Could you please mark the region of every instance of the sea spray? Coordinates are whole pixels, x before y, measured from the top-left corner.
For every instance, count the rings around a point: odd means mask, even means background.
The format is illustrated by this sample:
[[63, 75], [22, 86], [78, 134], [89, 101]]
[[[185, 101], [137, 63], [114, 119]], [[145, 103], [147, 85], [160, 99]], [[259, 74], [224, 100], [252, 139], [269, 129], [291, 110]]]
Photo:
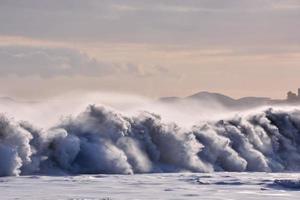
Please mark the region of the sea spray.
[[182, 127], [175, 123], [167, 123], [163, 121], [161, 116], [144, 111], [133, 117], [104, 106], [89, 105], [80, 115], [66, 117], [56, 124], [49, 128], [36, 127], [31, 123], [10, 118], [2, 114], [0, 118], [0, 176], [9, 176], [38, 174], [55, 175], [80, 174], [96, 174], [100, 173], [115, 174], [123, 174], [190, 171], [195, 172], [230, 171], [240, 172], [247, 171], [277, 172], [286, 171], [300, 171], [300, 110], [273, 108], [238, 114], [219, 120], [202, 121], [190, 128]]

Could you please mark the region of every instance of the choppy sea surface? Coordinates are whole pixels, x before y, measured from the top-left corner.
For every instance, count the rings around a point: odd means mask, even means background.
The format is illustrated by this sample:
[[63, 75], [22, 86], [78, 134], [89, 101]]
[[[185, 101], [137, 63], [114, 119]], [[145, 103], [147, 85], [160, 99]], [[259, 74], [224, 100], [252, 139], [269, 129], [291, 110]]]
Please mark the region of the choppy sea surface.
[[35, 200], [33, 199], [44, 200], [56, 199], [79, 200], [109, 200], [126, 199], [130, 200], [137, 199], [168, 199], [172, 200], [187, 199], [253, 199], [298, 199], [300, 194], [300, 173], [239, 173], [224, 172], [220, 173], [174, 173], [127, 175], [91, 175], [69, 176], [32, 176], [4, 177], [0, 178], [0, 196], [2, 200], [22, 199]]

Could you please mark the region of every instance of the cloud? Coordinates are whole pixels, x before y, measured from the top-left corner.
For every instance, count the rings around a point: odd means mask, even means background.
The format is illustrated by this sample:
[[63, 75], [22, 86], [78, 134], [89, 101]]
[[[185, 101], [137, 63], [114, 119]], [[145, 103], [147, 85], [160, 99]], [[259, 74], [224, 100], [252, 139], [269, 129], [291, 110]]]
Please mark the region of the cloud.
[[32, 76], [36, 75], [49, 77], [54, 76], [70, 76], [74, 75], [91, 76], [102, 76], [114, 73], [118, 71], [118, 65], [106, 63], [102, 63], [93, 58], [90, 57], [83, 53], [73, 49], [61, 48], [43, 48], [20, 46], [0, 46], [0, 72], [1, 76], [10, 75], [28, 76]]
[[298, 10], [299, 12], [300, 8], [300, 1], [296, 0], [275, 0], [273, 3], [272, 8], [276, 10], [287, 10], [285, 11], [294, 10]]
[[161, 66], [153, 65], [146, 65], [131, 63], [114, 63], [102, 62], [86, 54], [75, 49], [65, 48], [60, 48], [19, 46], [0, 46], [0, 76], [14, 75], [21, 76], [40, 76], [44, 77], [65, 76], [75, 76], [98, 77], [120, 75], [127, 75], [140, 77], [153, 76], [163, 73], [168, 73], [167, 69]]
[[193, 0], [181, 1], [177, 0], [149, 1], [119, 0], [105, 1], [87, 0], [37, 1], [29, 0], [25, 2], [12, 0], [1, 1], [0, 14], [0, 35], [14, 35], [46, 39], [69, 40], [83, 40], [117, 42], [126, 42], [167, 44], [214, 45], [233, 46], [244, 45], [291, 44], [299, 43], [300, 26], [299, 21], [299, 1], [291, 0], [284, 1], [280, 0], [228, 0], [224, 1], [214, 0]]
[[144, 77], [151, 77], [157, 75], [157, 74], [164, 75], [166, 74], [174, 76], [176, 74], [173, 74], [166, 68], [162, 66], [158, 65], [152, 65], [149, 67], [143, 65], [139, 65], [131, 63], [129, 63], [125, 65], [123, 69], [128, 72], [137, 76]]

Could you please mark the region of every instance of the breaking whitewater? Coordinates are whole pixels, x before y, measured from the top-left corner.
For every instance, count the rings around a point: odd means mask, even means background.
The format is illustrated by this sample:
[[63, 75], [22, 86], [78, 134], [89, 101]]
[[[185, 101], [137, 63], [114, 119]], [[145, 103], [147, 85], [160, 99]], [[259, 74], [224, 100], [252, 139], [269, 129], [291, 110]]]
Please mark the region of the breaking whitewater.
[[256, 172], [273, 172], [300, 171], [300, 110], [295, 109], [289, 111], [272, 108], [248, 115], [236, 115], [232, 118], [213, 122], [204, 122], [196, 124], [189, 129], [180, 127], [175, 123], [163, 123], [159, 115], [146, 112], [142, 112], [137, 116], [131, 117], [125, 116], [115, 111], [102, 106], [91, 105], [76, 117], [67, 117], [61, 120], [60, 124], [45, 130], [23, 121], [16, 121], [1, 114], [0, 119], [0, 176], [10, 176], [40, 174], [51, 175], [100, 174], [124, 174], [147, 173], [178, 172], [188, 171], [193, 172], [211, 172], [218, 171], [241, 172], [249, 171]]
[[[10, 182], [22, 179], [24, 183], [35, 184], [45, 181], [49, 183], [54, 179], [69, 179], [70, 183], [75, 179], [79, 181], [88, 179], [92, 178], [91, 184], [95, 183], [100, 174], [104, 174], [99, 183], [105, 179], [106, 184], [111, 184], [112, 188], [121, 182], [114, 183], [116, 177], [125, 184], [121, 186], [132, 188], [133, 183], [142, 182], [146, 178], [152, 181], [150, 185], [163, 185], [166, 180], [175, 183], [184, 181], [195, 192], [195, 183], [198, 187], [206, 188], [211, 184], [226, 187], [236, 185], [243, 185], [243, 179], [230, 179], [232, 174], [239, 178], [249, 176], [248, 184], [257, 186], [261, 190], [261, 185], [266, 184], [273, 186], [292, 189], [300, 189], [300, 184], [298, 180], [291, 181], [292, 172], [300, 172], [300, 110], [296, 107], [285, 107], [261, 108], [251, 111], [229, 113], [225, 118], [206, 120], [200, 120], [193, 125], [185, 126], [175, 121], [164, 120], [164, 115], [147, 111], [143, 111], [133, 114], [127, 114], [109, 106], [97, 105], [90, 105], [75, 115], [61, 116], [53, 125], [42, 127], [36, 125], [30, 120], [17, 119], [18, 112], [14, 111], [15, 117], [5, 111], [0, 117], [0, 176], [22, 176], [18, 179], [1, 178], [0, 186], [10, 188], [6, 184], [10, 183], [13, 189], [14, 184]], [[230, 172], [265, 172], [269, 174], [254, 173], [248, 175], [244, 173], [229, 173]], [[275, 180], [277, 176], [281, 178], [290, 178], [284, 181]], [[0, 193], [7, 196], [8, 188]], [[195, 198], [198, 196], [185, 196], [184, 198]], [[138, 196], [127, 196], [128, 200]], [[162, 192], [169, 192], [176, 189], [169, 189]], [[51, 112], [61, 112], [52, 108]], [[258, 177], [262, 178], [259, 182], [255, 182]], [[127, 176], [133, 174], [145, 174], [143, 175]], [[270, 175], [274, 172], [279, 175]], [[143, 199], [152, 199], [145, 196]], [[45, 108], [40, 110], [45, 113]], [[202, 177], [199, 173], [205, 173]], [[220, 177], [216, 181], [214, 177]], [[165, 187], [171, 187], [168, 183]], [[275, 177], [273, 181], [270, 177]]]

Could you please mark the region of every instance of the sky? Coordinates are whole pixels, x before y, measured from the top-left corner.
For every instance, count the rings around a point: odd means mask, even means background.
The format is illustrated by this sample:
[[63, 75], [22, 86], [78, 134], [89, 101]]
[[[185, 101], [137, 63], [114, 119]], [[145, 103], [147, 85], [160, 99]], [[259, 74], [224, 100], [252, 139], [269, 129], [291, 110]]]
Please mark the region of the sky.
[[104, 91], [135, 94], [155, 98], [165, 96], [186, 96], [201, 91], [220, 92], [236, 98], [246, 96], [266, 96], [276, 98], [284, 98], [288, 90], [296, 90], [300, 85], [300, 0], [294, 0], [118, 0], [0, 0], [0, 96], [8, 96], [25, 99], [39, 99], [75, 91]]

